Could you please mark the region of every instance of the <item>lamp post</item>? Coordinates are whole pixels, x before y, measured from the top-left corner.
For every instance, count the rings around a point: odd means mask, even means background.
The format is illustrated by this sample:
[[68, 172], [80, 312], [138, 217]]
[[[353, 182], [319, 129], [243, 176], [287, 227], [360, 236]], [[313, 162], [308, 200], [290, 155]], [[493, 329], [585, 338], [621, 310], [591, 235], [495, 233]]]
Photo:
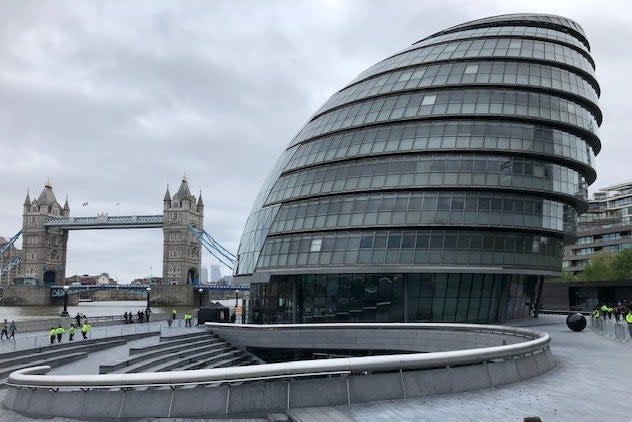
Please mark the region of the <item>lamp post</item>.
[[235, 321], [237, 321], [237, 315], [238, 305], [239, 291], [237, 288], [235, 291], [235, 308], [234, 313]]
[[147, 295], [147, 302], [146, 309], [149, 310], [150, 310], [150, 297], [151, 287], [147, 287], [146, 289]]
[[68, 292], [70, 288], [68, 285], [64, 285], [62, 288], [64, 292], [64, 308], [60, 315], [61, 316], [65, 317], [69, 316], [67, 309], [68, 301]]
[[199, 295], [199, 308], [203, 307], [202, 306], [202, 300], [204, 292], [205, 291], [201, 288], [200, 287], [197, 291]]

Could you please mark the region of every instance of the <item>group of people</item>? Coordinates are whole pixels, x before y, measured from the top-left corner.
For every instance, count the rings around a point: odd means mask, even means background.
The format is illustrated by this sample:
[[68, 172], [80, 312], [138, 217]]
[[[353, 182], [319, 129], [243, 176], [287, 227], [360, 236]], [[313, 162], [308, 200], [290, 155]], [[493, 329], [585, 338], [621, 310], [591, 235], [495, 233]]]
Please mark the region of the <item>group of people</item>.
[[624, 319], [627, 324], [631, 337], [632, 335], [632, 303], [628, 304], [626, 299], [623, 302], [619, 301], [616, 305], [612, 303], [604, 303], [601, 305], [595, 305], [591, 314], [592, 318], [597, 319], [602, 318], [611, 320], [614, 315], [616, 325], [619, 324], [620, 320]]
[[621, 319], [625, 319], [628, 324], [632, 324], [632, 304], [628, 304], [626, 300], [622, 302], [618, 302], [616, 305], [612, 303], [604, 303], [600, 305], [597, 305], [593, 308], [592, 315], [593, 318], [599, 318], [610, 319], [614, 316], [616, 323], [619, 323]]
[[12, 320], [10, 324], [8, 322], [6, 318], [0, 325], [1, 329], [0, 340], [4, 340], [5, 336], [7, 340], [12, 339], [16, 340], [15, 339], [15, 333], [17, 330], [15, 322]]
[[[185, 327], [192, 327], [192, 321], [193, 317], [191, 313], [189, 312], [185, 312], [183, 318], [185, 322]], [[177, 318], [177, 312], [174, 308], [171, 312], [172, 316], [171, 320], [168, 320], [168, 324], [170, 328], [171, 327], [173, 320], [174, 322]]]
[[[60, 325], [56, 327], [51, 327], [49, 331], [50, 344], [54, 344], [56, 339], [58, 343], [61, 343], [63, 339], [64, 334], [68, 333], [69, 337], [69, 341], [73, 341], [75, 333], [77, 328], [73, 322], [67, 330]], [[88, 334], [92, 328], [88, 322], [86, 318], [80, 326], [80, 330], [82, 334], [83, 340], [87, 339]]]
[[[145, 311], [140, 310], [136, 312], [136, 321], [139, 323], [149, 322], [150, 320], [151, 310], [148, 308], [146, 308]], [[134, 314], [130, 311], [131, 312], [126, 312], [123, 314], [123, 318], [125, 322], [125, 324], [130, 324], [134, 322], [133, 315]]]

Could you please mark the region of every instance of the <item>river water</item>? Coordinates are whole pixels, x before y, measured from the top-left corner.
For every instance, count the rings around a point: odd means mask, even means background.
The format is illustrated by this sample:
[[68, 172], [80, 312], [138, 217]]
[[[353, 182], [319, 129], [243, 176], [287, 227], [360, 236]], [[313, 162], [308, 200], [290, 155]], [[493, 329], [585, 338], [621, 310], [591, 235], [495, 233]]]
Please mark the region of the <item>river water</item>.
[[[140, 310], [144, 310], [146, 306], [146, 301], [110, 301], [88, 302], [82, 302], [75, 306], [68, 306], [68, 312], [72, 317], [78, 313], [85, 314], [88, 318], [97, 316], [122, 315], [126, 312], [131, 312], [135, 313]], [[22, 321], [48, 319], [52, 317], [58, 317], [64, 306], [0, 306], [0, 321], [5, 319], [9, 320]], [[163, 308], [156, 306], [151, 306], [154, 313], [170, 312], [172, 308]], [[190, 307], [175, 307], [179, 312], [185, 310], [190, 310]]]

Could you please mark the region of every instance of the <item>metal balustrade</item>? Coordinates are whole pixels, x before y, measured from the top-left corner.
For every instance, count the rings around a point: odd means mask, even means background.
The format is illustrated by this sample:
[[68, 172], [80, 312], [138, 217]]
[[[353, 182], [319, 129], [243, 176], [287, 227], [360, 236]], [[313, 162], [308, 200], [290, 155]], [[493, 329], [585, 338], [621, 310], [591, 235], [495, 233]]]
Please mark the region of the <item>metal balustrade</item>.
[[632, 342], [632, 326], [625, 321], [625, 316], [622, 316], [621, 321], [617, 323], [615, 319], [597, 318], [591, 318], [591, 328], [595, 331], [601, 334], [617, 340], [628, 342]]

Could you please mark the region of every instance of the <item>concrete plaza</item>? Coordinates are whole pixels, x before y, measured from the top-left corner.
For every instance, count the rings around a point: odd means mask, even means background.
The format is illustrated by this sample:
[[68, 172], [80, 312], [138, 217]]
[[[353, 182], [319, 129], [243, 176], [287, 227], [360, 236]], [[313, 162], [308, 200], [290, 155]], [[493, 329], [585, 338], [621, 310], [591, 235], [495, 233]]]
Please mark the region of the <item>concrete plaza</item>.
[[359, 404], [326, 408], [292, 410], [291, 415], [299, 422], [362, 421], [374, 422], [391, 421], [439, 422], [448, 421], [521, 421], [528, 416], [540, 416], [544, 422], [572, 422], [604, 420], [632, 421], [632, 401], [630, 397], [630, 385], [632, 378], [632, 344], [622, 342], [597, 334], [588, 327], [582, 332], [574, 333], [565, 326], [565, 316], [551, 315], [541, 315], [539, 319], [520, 321], [511, 325], [528, 327], [549, 333], [552, 338], [551, 349], [557, 361], [557, 367], [546, 374], [524, 382], [498, 388], [441, 396], [413, 399]]
[[[463, 421], [522, 421], [525, 416], [539, 416], [544, 421], [569, 421], [575, 422], [601, 420], [632, 420], [632, 402], [629, 398], [629, 387], [632, 376], [632, 363], [628, 362], [632, 351], [632, 344], [618, 341], [596, 333], [589, 328], [580, 333], [571, 332], [565, 325], [564, 316], [543, 315], [539, 318], [512, 323], [547, 332], [552, 336], [551, 349], [558, 363], [555, 369], [546, 374], [524, 382], [497, 388], [440, 396], [357, 404], [346, 406], [294, 409], [289, 414], [296, 422], [337, 421], [420, 421], [424, 422]], [[0, 410], [0, 420], [10, 422], [20, 422], [33, 420], [6, 410]], [[124, 347], [109, 356], [126, 353]], [[64, 418], [53, 418], [54, 422], [66, 422]], [[197, 421], [205, 419], [176, 419], [180, 421]], [[0, 400], [4, 398], [6, 390], [1, 389]], [[87, 372], [94, 372], [94, 363]], [[65, 368], [75, 372], [80, 368]], [[138, 340], [145, 343], [151, 340]]]

